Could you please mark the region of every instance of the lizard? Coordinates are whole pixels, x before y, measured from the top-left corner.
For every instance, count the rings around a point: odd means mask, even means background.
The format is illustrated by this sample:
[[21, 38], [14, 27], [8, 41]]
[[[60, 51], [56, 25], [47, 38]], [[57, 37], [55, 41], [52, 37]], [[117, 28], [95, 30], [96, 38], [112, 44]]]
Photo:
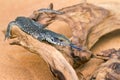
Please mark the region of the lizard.
[[82, 49], [73, 44], [72, 43], [68, 38], [61, 34], [53, 32], [53, 31], [46, 29], [45, 30], [45, 25], [40, 24], [37, 22], [36, 22], [33, 20], [27, 17], [19, 16], [21, 17], [18, 17], [14, 20], [16, 21], [11, 21], [8, 25], [7, 30], [5, 35], [5, 39], [10, 38], [11, 35], [10, 32], [12, 28], [12, 26], [16, 25], [17, 26], [24, 32], [28, 34], [29, 35], [30, 35], [34, 38], [40, 41], [47, 41], [47, 42], [55, 45], [66, 46], [71, 46], [69, 47], [74, 48], [78, 50], [82, 50]]

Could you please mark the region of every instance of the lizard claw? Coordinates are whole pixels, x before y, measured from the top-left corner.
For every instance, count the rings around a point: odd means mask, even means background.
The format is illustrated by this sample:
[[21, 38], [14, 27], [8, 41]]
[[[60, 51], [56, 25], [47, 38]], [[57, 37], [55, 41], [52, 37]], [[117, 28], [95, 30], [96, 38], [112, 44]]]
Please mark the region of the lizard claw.
[[3, 40], [9, 39], [11, 35], [8, 33], [5, 34], [5, 39]]

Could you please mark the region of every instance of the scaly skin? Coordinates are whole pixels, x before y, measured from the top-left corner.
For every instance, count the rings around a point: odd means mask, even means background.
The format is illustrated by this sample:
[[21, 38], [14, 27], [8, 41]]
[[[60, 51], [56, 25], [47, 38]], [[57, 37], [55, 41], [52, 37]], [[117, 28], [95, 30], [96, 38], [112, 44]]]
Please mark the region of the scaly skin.
[[40, 41], [44, 41], [43, 40], [55, 45], [65, 46], [69, 46], [76, 49], [80, 50], [82, 50], [70, 42], [70, 40], [63, 35], [59, 34], [49, 30], [45, 29], [44, 30], [45, 25], [40, 24], [34, 21], [33, 20], [26, 17], [18, 17], [14, 20], [16, 21], [11, 21], [8, 25], [8, 27], [5, 35], [5, 39], [10, 37], [11, 36], [10, 32], [13, 25], [15, 25], [19, 27], [22, 31], [30, 35], [36, 39]]

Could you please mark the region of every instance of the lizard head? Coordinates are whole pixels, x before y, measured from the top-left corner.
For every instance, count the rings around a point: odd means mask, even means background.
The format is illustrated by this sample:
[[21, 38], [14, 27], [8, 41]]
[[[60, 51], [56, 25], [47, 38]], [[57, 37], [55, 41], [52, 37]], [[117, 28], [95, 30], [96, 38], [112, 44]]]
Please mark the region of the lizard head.
[[75, 49], [80, 50], [78, 51], [83, 50], [74, 44], [72, 44], [72, 42], [67, 38], [63, 35], [59, 34], [58, 35], [57, 37], [52, 37], [50, 41], [52, 41], [50, 42], [56, 45], [64, 46], [68, 46]]
[[59, 37], [56, 37], [53, 39], [57, 41], [57, 45], [65, 46], [69, 46], [71, 44], [70, 40], [63, 35], [59, 34]]
[[45, 30], [43, 30], [45, 34], [44, 37], [45, 35], [45, 40], [50, 43], [56, 45], [64, 46], [68, 46], [72, 48], [74, 48], [78, 50], [80, 50], [82, 49], [73, 44], [72, 43], [68, 38], [61, 34], [53, 32], [49, 30], [43, 29]]
[[70, 45], [71, 42], [70, 42], [68, 38], [67, 39], [64, 35], [53, 33], [55, 34], [49, 33], [52, 35], [48, 35], [46, 38], [46, 39], [49, 43], [62, 46], [66, 46]]

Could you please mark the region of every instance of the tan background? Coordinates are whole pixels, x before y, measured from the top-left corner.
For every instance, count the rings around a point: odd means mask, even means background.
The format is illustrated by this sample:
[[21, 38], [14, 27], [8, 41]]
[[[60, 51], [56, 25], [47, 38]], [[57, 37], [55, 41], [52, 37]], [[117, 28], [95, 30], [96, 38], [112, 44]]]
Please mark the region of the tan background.
[[[23, 48], [18, 46], [10, 46], [7, 41], [4, 41], [4, 34], [1, 32], [6, 29], [8, 23], [13, 20], [18, 16], [29, 16], [33, 11], [38, 9], [40, 8], [44, 8], [48, 6], [49, 4], [49, 3], [53, 2], [54, 6], [55, 9], [59, 9], [63, 7], [68, 6], [82, 2], [82, 0], [0, 0], [0, 80], [52, 80], [52, 77], [48, 69], [46, 64], [45, 64], [43, 60], [34, 54], [31, 53], [27, 51]], [[111, 47], [115, 47], [119, 48], [120, 46], [120, 34], [115, 32], [106, 37], [103, 37], [104, 41], [100, 41], [97, 45], [96, 43], [96, 49], [93, 49], [93, 51], [97, 52], [100, 50], [106, 49]], [[101, 3], [111, 3], [116, 4], [120, 3], [120, 1], [118, 0], [88, 0], [88, 2], [96, 4]], [[58, 30], [56, 27], [55, 30]], [[66, 35], [68, 34], [67, 32]]]

